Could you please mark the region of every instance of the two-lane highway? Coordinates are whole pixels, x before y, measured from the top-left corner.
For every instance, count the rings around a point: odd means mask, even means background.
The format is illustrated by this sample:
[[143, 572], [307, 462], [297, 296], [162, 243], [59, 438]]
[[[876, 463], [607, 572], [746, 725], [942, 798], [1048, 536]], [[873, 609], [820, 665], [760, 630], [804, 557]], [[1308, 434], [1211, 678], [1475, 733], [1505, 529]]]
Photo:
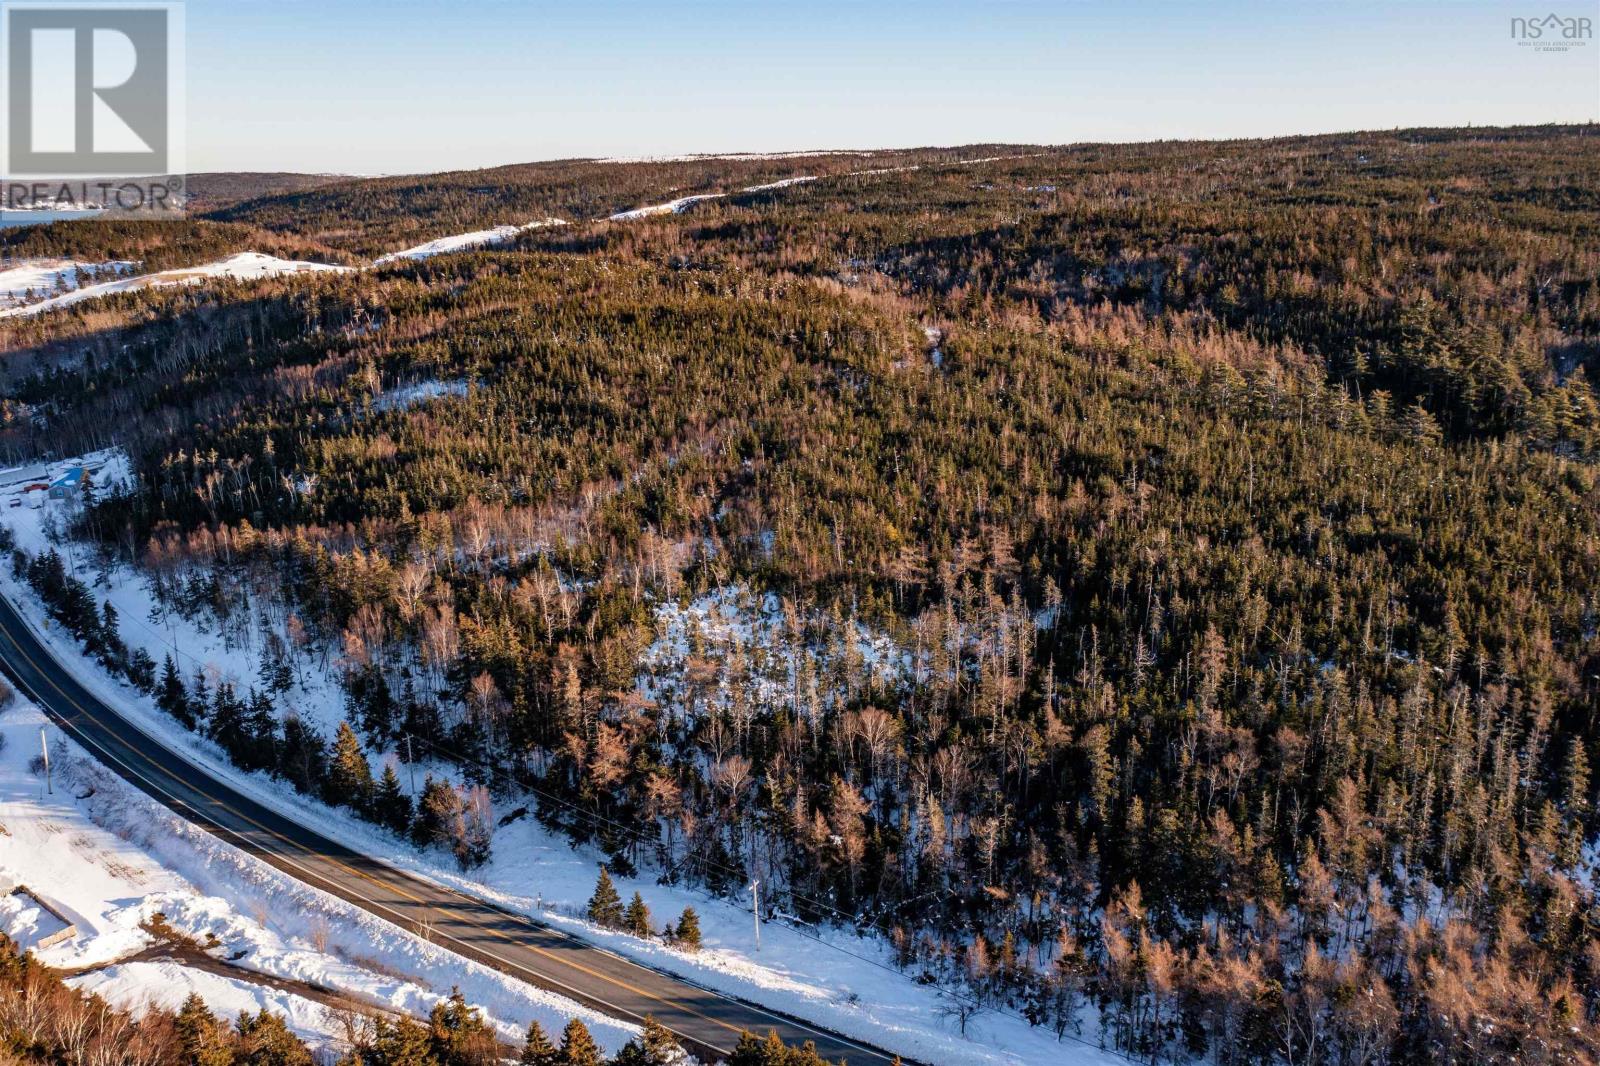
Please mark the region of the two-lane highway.
[[745, 1029], [763, 1036], [770, 1028], [790, 1043], [815, 1042], [818, 1052], [833, 1061], [846, 1060], [853, 1066], [892, 1062], [892, 1055], [622, 958], [512, 912], [407, 873], [329, 839], [243, 794], [142, 731], [81, 685], [40, 640], [11, 604], [0, 596], [0, 662], [21, 690], [86, 750], [132, 784], [188, 820], [302, 882], [347, 901], [441, 947], [624, 1020], [636, 1022], [651, 1014], [700, 1055], [727, 1056]]

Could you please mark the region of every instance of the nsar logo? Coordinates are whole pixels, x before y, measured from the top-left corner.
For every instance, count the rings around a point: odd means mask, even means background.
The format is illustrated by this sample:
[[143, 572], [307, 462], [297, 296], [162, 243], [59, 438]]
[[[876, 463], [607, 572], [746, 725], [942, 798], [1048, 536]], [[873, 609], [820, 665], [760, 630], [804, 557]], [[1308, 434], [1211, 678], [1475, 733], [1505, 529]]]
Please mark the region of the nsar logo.
[[1553, 12], [1542, 17], [1515, 17], [1511, 19], [1511, 37], [1519, 46], [1528, 47], [1538, 51], [1566, 51], [1585, 45], [1593, 36], [1593, 19], [1585, 16], [1562, 16]]

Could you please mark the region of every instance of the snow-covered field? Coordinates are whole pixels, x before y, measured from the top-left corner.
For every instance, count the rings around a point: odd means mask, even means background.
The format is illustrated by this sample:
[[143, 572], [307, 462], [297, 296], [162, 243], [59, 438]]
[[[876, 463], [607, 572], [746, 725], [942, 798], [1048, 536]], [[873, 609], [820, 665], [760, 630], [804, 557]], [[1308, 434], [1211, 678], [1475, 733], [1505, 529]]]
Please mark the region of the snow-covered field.
[[108, 281], [81, 287], [36, 303], [0, 310], [0, 318], [33, 315], [116, 293], [152, 288], [195, 284], [211, 279], [252, 280], [289, 274], [321, 272], [348, 272], [354, 268], [297, 260], [287, 260], [255, 252], [242, 252], [209, 263], [148, 274], [119, 277]]
[[58, 258], [12, 260], [9, 265], [0, 270], [0, 309], [11, 308], [35, 301], [47, 299], [78, 288], [93, 277], [126, 274], [137, 265], [129, 261], [113, 261], [94, 263]]
[[423, 259], [442, 254], [468, 250], [504, 243], [511, 240], [524, 231], [543, 228], [568, 225], [564, 220], [550, 217], [519, 225], [504, 225], [484, 230], [474, 231], [438, 238], [413, 247], [381, 256], [372, 261], [375, 267], [398, 261]]
[[609, 221], [625, 221], [667, 214], [680, 213], [697, 203], [710, 200], [723, 198], [726, 194], [720, 193], [710, 193], [685, 196], [670, 201], [615, 213], [607, 217]]
[[[334, 839], [413, 872], [532, 916], [611, 950], [717, 990], [774, 1008], [926, 1063], [950, 1066], [1038, 1063], [1082, 1064], [1123, 1061], [1086, 1045], [1058, 1042], [1049, 1031], [989, 1010], [970, 1021], [965, 1038], [943, 1011], [943, 996], [894, 967], [883, 940], [838, 929], [792, 927], [777, 921], [763, 925], [761, 952], [755, 952], [750, 909], [687, 887], [659, 885], [647, 870], [634, 878], [615, 878], [625, 900], [637, 889], [651, 909], [658, 929], [691, 904], [700, 915], [705, 947], [696, 954], [594, 927], [581, 917], [604, 854], [550, 833], [529, 816], [497, 830], [491, 862], [466, 877], [441, 853], [422, 852], [382, 830], [292, 792], [281, 782], [235, 770], [213, 744], [177, 729], [152, 701], [109, 677], [57, 629], [49, 631], [40, 623], [45, 613], [33, 594], [0, 567], [0, 585], [85, 683], [180, 753], [262, 801], [285, 810]], [[101, 585], [78, 549], [73, 554], [79, 576], [90, 582], [98, 600], [116, 603], [129, 647], [144, 647], [158, 662], [177, 644], [186, 672], [204, 664], [247, 685], [257, 676], [254, 652], [179, 618], [155, 622], [144, 578], [124, 567], [113, 570]], [[773, 603], [760, 604], [753, 624], [738, 618], [738, 601], [722, 597], [697, 602], [665, 622], [657, 655], [672, 654], [696, 627], [713, 644], [746, 639], [754, 626], [779, 625]], [[343, 713], [343, 695], [332, 677], [312, 671], [290, 697], [301, 717], [318, 724], [328, 736]], [[46, 548], [58, 503], [37, 509], [0, 507], [0, 520], [14, 528], [19, 545], [32, 552]], [[435, 974], [445, 971], [496, 1018], [527, 1018], [485, 991], [486, 977], [469, 989], [459, 975], [466, 963], [420, 969], [414, 959], [409, 970], [444, 984]], [[862, 631], [855, 642], [857, 654], [877, 658], [887, 671], [905, 668], [882, 638]], [[320, 892], [284, 890], [272, 912], [286, 922], [292, 909], [327, 906]], [[373, 939], [386, 924], [356, 912], [359, 918], [341, 918]], [[121, 467], [112, 461], [102, 484], [119, 475]], [[374, 754], [378, 765], [392, 754]]]
[[[246, 251], [207, 263], [148, 274], [131, 274], [134, 264], [122, 261], [98, 264], [79, 263], [68, 260], [24, 260], [0, 273], [0, 318], [35, 315], [116, 293], [198, 283], [211, 279], [251, 280], [295, 274], [324, 272], [349, 273], [358, 268], [299, 260], [288, 260], [261, 253]], [[378, 257], [371, 265], [376, 266], [501, 244], [528, 230], [566, 225], [562, 219], [546, 218], [519, 225], [507, 225], [438, 238], [420, 245]], [[101, 283], [83, 284], [85, 271], [94, 269], [119, 275]]]
[[727, 153], [715, 154], [710, 153], [627, 157], [605, 157], [595, 161], [603, 163], [634, 163], [687, 162], [707, 160], [767, 161], [824, 156], [849, 156], [864, 157], [872, 155], [871, 151], [855, 150], [802, 150], [796, 151]]
[[777, 190], [818, 180], [815, 176], [803, 175], [783, 179], [764, 184], [745, 187], [740, 191], [748, 193]]

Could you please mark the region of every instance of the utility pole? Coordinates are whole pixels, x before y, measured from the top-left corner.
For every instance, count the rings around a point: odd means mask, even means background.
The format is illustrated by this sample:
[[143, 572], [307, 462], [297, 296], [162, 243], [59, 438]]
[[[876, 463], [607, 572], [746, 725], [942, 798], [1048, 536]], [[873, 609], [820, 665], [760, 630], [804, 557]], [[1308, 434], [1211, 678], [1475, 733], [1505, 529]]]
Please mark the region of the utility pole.
[[760, 926], [759, 879], [753, 879], [749, 887], [752, 894], [755, 941], [755, 951], [760, 952]]
[[46, 731], [45, 726], [40, 726], [41, 747], [45, 776], [45, 781], [47, 789], [47, 794], [53, 794], [53, 789], [51, 783], [50, 763]]
[[414, 773], [414, 758], [412, 753], [411, 736], [408, 732], [405, 737], [407, 750], [407, 762], [411, 793], [415, 798], [416, 792]]

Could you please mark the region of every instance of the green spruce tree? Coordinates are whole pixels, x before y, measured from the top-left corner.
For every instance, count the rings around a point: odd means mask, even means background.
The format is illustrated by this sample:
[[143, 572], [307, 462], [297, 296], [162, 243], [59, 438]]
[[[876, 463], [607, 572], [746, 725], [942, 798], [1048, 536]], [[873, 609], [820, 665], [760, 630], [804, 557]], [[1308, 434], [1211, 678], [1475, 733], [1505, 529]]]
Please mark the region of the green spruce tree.
[[560, 1066], [604, 1066], [604, 1056], [587, 1028], [581, 1020], [573, 1018], [564, 1029], [560, 1054]]
[[636, 937], [647, 938], [652, 935], [651, 920], [651, 914], [640, 893], [636, 891], [626, 909], [623, 923], [626, 930]]
[[157, 702], [158, 706], [188, 729], [194, 729], [196, 725], [196, 718], [191, 708], [187, 692], [170, 653], [165, 660], [157, 692]]
[[185, 1066], [231, 1066], [234, 1060], [232, 1035], [210, 1010], [197, 993], [191, 993], [182, 1004], [174, 1022], [179, 1045]]
[[697, 951], [701, 948], [702, 937], [697, 914], [691, 906], [686, 905], [674, 930], [673, 939], [678, 945], [692, 951]]
[[623, 918], [623, 908], [620, 897], [605, 866], [601, 865], [595, 889], [588, 904], [587, 914], [590, 921], [607, 928], [616, 928], [621, 926]]
[[519, 1060], [520, 1066], [560, 1066], [560, 1053], [556, 1047], [549, 1039], [538, 1020], [532, 1020], [529, 1025], [523, 1049]]
[[358, 738], [348, 722], [341, 721], [337, 729], [332, 758], [323, 794], [329, 803], [348, 806], [359, 811], [369, 810], [373, 787], [369, 763]]
[[409, 831], [412, 818], [412, 801], [404, 791], [393, 764], [387, 764], [375, 790], [372, 806], [374, 820], [398, 834], [404, 834]]

